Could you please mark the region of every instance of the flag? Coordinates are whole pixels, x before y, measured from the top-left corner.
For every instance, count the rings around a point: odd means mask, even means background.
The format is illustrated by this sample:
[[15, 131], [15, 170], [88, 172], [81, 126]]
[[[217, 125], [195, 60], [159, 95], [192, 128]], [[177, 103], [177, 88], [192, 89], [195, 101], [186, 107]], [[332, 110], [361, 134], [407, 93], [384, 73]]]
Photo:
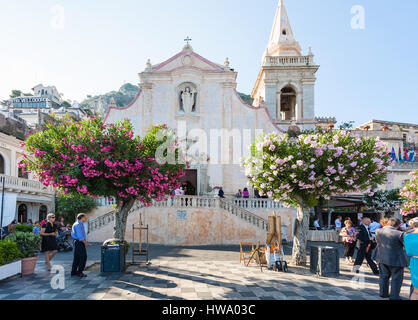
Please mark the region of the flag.
[[404, 160], [405, 162], [409, 162], [409, 157], [408, 153], [407, 148], [404, 148]]
[[402, 151], [400, 147], [399, 148], [399, 162], [403, 162], [402, 155]]
[[415, 157], [415, 153], [413, 148], [411, 148], [409, 156], [409, 160], [410, 162], [414, 162], [416, 161]]
[[390, 153], [392, 160], [393, 161], [399, 162], [398, 161], [396, 153], [394, 146], [392, 149], [391, 155]]

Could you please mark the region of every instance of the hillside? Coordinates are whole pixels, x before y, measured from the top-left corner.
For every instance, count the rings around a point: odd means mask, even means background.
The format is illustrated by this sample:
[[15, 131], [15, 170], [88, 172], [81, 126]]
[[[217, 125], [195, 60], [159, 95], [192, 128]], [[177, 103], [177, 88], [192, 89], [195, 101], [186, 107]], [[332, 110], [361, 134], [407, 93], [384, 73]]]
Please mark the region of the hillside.
[[[131, 103], [138, 93], [139, 87], [130, 83], [126, 83], [117, 91], [113, 91], [106, 93], [102, 95], [94, 96], [87, 96], [87, 99], [86, 99], [80, 103], [80, 107], [91, 110], [97, 115], [103, 116], [106, 112], [109, 104], [113, 96], [118, 107], [123, 107]], [[238, 93], [243, 101], [250, 105], [253, 103], [253, 99], [248, 95], [242, 93]]]

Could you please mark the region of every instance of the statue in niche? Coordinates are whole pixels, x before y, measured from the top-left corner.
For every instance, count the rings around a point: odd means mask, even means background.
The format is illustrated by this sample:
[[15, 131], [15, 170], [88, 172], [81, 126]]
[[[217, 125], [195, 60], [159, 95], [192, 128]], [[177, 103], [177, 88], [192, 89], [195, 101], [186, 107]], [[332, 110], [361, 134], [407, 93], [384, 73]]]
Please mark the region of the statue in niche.
[[196, 112], [196, 102], [197, 92], [196, 92], [192, 89], [190, 87], [186, 87], [180, 94], [180, 111], [185, 112], [183, 113], [189, 114], [195, 112]]

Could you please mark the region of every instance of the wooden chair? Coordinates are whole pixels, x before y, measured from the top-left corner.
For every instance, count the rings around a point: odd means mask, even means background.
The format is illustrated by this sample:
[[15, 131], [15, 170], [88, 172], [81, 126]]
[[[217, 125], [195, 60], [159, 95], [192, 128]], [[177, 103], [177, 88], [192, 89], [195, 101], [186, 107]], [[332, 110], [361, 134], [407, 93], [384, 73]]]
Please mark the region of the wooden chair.
[[[246, 260], [250, 258], [254, 251], [255, 250], [254, 243], [250, 242], [244, 242], [240, 243], [240, 263], [244, 262], [244, 264], [246, 264]], [[245, 251], [245, 246], [249, 246], [251, 247], [251, 251]]]

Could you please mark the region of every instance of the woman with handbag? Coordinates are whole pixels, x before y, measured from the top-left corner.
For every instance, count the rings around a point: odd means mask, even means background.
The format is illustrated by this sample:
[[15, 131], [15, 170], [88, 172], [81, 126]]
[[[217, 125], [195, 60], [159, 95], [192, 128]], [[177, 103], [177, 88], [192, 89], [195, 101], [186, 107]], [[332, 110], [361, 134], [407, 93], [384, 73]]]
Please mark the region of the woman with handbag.
[[344, 222], [345, 226], [340, 233], [340, 235], [343, 239], [345, 251], [344, 249], [344, 255], [346, 259], [347, 263], [354, 263], [354, 262], [353, 258], [356, 245], [356, 230], [353, 226], [353, 224], [351, 220], [347, 220]]

